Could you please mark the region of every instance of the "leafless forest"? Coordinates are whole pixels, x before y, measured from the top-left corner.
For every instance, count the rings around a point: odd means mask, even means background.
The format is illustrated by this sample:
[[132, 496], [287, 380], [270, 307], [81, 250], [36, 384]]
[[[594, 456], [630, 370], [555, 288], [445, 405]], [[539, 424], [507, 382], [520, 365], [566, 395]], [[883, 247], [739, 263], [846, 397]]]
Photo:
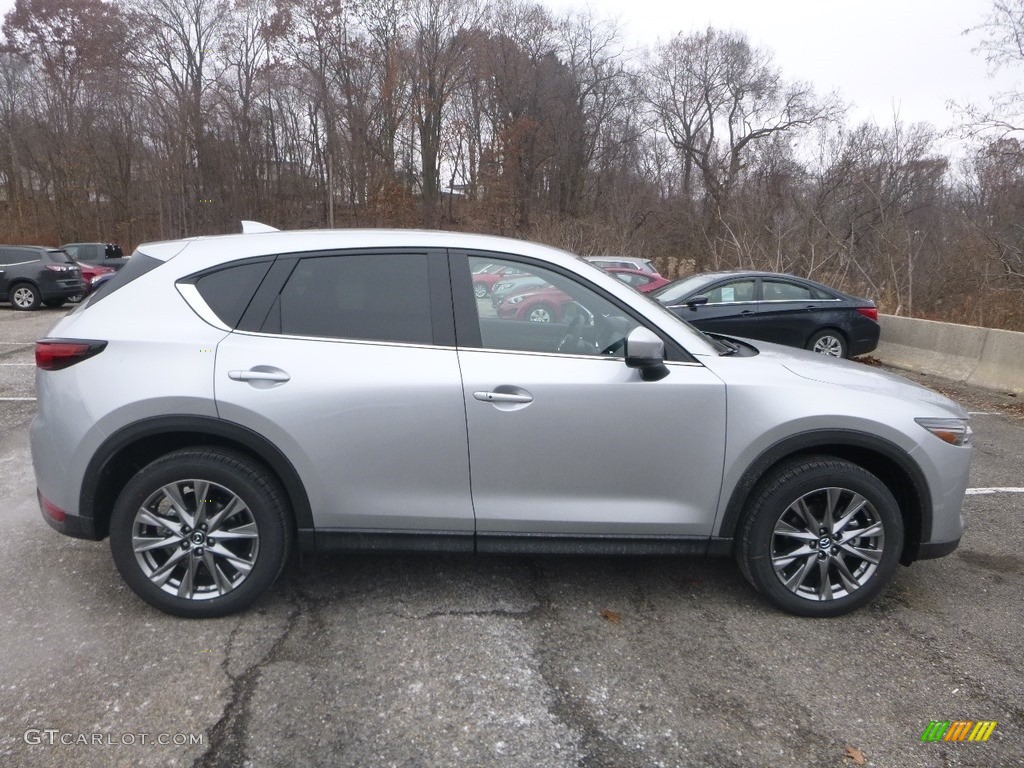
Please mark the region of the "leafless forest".
[[[559, 16], [526, 0], [40, 0], [20, 0], [4, 21], [0, 68], [0, 241], [54, 244], [76, 240], [117, 241], [128, 249], [145, 240], [236, 231], [243, 217], [285, 228], [373, 226], [432, 227], [496, 233], [542, 241], [582, 253], [627, 254], [652, 258], [668, 277], [705, 269], [763, 268], [805, 275], [872, 298], [887, 312], [1024, 330], [1024, 144], [1017, 138], [1022, 95], [1009, 93], [1000, 103], [962, 107], [955, 142], [928, 124], [851, 125], [840, 94], [824, 94], [791, 79], [741, 33], [716, 29], [680, 34], [651, 50], [628, 50], [614, 24], [581, 11]], [[1024, 66], [1024, 0], [998, 0], [971, 35], [992, 67]]]

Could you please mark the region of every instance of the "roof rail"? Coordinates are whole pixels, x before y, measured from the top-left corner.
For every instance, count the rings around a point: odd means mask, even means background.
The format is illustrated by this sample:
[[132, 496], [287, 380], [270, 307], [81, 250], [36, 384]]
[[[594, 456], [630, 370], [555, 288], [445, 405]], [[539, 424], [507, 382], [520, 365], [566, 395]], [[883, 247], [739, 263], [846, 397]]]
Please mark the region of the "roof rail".
[[241, 221], [243, 235], [244, 234], [276, 232], [281, 230], [270, 226], [259, 222], [247, 220], [243, 220]]

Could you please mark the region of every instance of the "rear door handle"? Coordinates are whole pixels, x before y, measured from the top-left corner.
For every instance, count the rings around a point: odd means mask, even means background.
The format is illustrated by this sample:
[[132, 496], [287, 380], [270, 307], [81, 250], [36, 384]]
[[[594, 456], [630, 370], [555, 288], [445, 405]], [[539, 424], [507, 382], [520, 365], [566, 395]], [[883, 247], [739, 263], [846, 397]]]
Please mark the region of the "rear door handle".
[[528, 394], [518, 394], [490, 391], [479, 391], [472, 393], [475, 399], [482, 402], [497, 403], [526, 404], [533, 401], [533, 397]]
[[754, 311], [750, 310], [745, 310], [740, 313], [741, 316], [748, 316], [753, 315], [756, 313]]

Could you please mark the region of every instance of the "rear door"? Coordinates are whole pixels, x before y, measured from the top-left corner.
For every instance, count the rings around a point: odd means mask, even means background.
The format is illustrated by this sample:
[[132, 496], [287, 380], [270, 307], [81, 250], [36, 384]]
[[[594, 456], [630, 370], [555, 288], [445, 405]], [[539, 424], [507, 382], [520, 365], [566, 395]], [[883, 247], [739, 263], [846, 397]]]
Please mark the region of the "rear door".
[[217, 348], [215, 387], [219, 415], [263, 434], [283, 450], [303, 478], [318, 531], [431, 533], [463, 537], [471, 549], [473, 526], [465, 416], [445, 253], [397, 250], [340, 252], [277, 259], [235, 329]]
[[837, 310], [840, 300], [811, 285], [795, 280], [765, 277], [761, 279], [761, 300], [758, 310], [759, 338], [778, 343], [802, 348], [815, 332], [828, 324], [829, 316]]

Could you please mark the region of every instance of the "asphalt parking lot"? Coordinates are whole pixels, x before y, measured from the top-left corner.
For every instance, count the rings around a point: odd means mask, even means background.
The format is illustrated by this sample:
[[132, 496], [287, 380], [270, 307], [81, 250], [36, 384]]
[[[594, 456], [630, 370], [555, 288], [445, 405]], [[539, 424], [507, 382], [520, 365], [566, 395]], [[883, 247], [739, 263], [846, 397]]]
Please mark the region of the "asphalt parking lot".
[[[730, 560], [361, 555], [296, 561], [258, 607], [237, 617], [198, 622], [171, 618], [141, 603], [120, 581], [106, 544], [65, 539], [39, 518], [26, 434], [34, 412], [32, 343], [65, 311], [18, 313], [0, 304], [0, 500], [5, 522], [0, 542], [0, 766], [577, 766], [1024, 766], [1024, 493], [997, 492], [972, 494], [966, 501], [967, 534], [954, 555], [901, 569], [883, 597], [861, 612], [833, 620], [806, 620], [779, 613], [751, 591]], [[1024, 486], [1024, 409], [1013, 399], [939, 383], [973, 411], [976, 451], [971, 483], [976, 490]], [[997, 721], [987, 743], [921, 742], [922, 731], [934, 720]]]

